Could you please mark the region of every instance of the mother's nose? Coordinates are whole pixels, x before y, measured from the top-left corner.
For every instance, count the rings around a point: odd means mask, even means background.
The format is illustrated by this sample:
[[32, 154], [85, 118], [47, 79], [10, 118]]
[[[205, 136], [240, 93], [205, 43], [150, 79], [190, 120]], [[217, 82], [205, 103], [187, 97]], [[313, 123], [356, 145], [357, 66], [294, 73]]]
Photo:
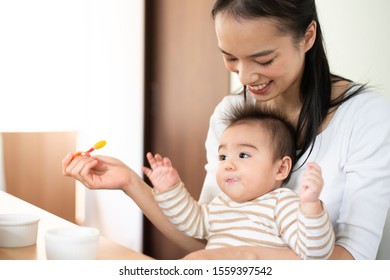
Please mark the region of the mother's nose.
[[243, 64], [238, 64], [235, 73], [237, 74], [240, 81], [242, 85], [250, 85], [254, 83], [258, 80], [259, 76], [259, 74], [256, 70], [256, 68], [242, 63]]

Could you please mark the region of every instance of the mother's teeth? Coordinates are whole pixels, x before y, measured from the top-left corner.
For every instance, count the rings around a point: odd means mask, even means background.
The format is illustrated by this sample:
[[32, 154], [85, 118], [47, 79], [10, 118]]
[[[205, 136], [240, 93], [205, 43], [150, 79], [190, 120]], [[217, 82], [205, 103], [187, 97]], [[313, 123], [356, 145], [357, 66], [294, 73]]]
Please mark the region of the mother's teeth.
[[260, 90], [266, 87], [269, 83], [269, 82], [259, 85], [255, 86], [251, 86], [249, 87], [255, 90]]

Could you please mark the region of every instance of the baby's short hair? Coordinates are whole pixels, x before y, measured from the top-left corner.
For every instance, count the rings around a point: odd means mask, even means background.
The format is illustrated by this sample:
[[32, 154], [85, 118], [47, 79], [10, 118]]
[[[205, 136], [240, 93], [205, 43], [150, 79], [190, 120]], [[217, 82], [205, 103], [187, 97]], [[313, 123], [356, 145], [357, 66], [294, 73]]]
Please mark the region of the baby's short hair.
[[[229, 127], [243, 123], [252, 122], [257, 123], [269, 133], [273, 143], [273, 151], [275, 160], [283, 158], [285, 156], [289, 156], [292, 161], [292, 166], [294, 166], [296, 159], [295, 130], [290, 122], [277, 110], [260, 108], [254, 104], [246, 104], [244, 105], [236, 105], [231, 107], [225, 115], [223, 119], [226, 121]], [[286, 178], [285, 182], [287, 182], [290, 176], [290, 175]]]

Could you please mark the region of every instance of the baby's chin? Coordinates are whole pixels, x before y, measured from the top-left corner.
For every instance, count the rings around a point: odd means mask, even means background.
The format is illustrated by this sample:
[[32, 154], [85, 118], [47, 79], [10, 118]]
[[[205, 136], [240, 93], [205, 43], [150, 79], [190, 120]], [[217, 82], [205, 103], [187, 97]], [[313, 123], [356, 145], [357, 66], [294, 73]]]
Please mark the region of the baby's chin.
[[250, 201], [254, 199], [256, 198], [254, 198], [248, 197], [248, 195], [243, 193], [239, 193], [230, 191], [231, 192], [224, 190], [222, 191], [233, 201], [238, 203], [242, 203]]

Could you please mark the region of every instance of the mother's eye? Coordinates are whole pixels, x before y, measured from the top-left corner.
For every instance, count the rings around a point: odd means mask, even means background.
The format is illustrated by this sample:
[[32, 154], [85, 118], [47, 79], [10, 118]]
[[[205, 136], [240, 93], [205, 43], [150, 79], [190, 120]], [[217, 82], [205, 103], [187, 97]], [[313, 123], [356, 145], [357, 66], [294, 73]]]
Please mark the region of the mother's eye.
[[228, 62], [235, 62], [238, 60], [235, 58], [226, 58], [225, 60]]
[[262, 66], [267, 67], [265, 66], [270, 66], [273, 62], [275, 60], [272, 59], [266, 62], [256, 62]]
[[239, 60], [235, 57], [231, 56], [223, 56], [224, 60], [228, 61], [229, 62], [233, 62]]

